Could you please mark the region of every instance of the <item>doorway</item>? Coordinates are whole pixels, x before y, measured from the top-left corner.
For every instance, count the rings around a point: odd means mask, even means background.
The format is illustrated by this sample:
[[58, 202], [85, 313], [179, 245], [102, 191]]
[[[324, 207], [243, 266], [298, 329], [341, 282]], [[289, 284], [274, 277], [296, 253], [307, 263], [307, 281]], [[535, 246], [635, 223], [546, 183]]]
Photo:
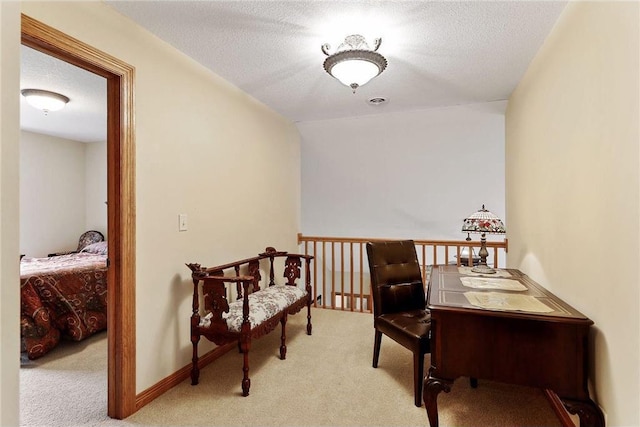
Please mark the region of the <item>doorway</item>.
[[22, 44], [103, 77], [107, 79], [107, 218], [109, 254], [107, 319], [108, 359], [108, 403], [107, 414], [113, 418], [122, 419], [136, 412], [135, 357], [135, 184], [133, 101], [134, 68], [127, 64], [107, 54], [25, 15], [21, 16], [21, 36]]

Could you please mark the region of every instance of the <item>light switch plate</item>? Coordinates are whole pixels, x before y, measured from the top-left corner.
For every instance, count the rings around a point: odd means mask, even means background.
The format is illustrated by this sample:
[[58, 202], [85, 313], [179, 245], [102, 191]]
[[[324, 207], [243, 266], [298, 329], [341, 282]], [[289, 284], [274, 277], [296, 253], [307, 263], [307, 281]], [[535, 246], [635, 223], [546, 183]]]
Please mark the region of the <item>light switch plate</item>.
[[178, 215], [179, 219], [179, 231], [187, 231], [188, 227], [187, 222], [187, 214], [180, 214]]

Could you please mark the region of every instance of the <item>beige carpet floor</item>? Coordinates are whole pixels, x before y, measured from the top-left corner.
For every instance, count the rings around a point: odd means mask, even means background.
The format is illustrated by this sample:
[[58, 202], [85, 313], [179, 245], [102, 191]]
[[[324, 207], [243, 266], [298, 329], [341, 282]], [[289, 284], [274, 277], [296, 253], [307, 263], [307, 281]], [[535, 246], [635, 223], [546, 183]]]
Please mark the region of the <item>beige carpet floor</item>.
[[[389, 339], [384, 337], [378, 369], [371, 367], [373, 340], [372, 315], [316, 309], [313, 313], [313, 336], [305, 335], [306, 316], [301, 313], [289, 318], [287, 360], [278, 360], [279, 330], [253, 342], [250, 357], [251, 395], [241, 397], [242, 359], [236, 351], [231, 351], [201, 371], [200, 385], [191, 386], [189, 380], [184, 381], [125, 420], [111, 420], [106, 415], [106, 333], [80, 343], [66, 343], [43, 358], [25, 363], [21, 369], [21, 426], [365, 426], [429, 426], [425, 409], [413, 406], [412, 354]], [[468, 378], [459, 378], [450, 393], [441, 393], [438, 398], [440, 426], [560, 426], [541, 390], [480, 380], [478, 389], [470, 389]]]

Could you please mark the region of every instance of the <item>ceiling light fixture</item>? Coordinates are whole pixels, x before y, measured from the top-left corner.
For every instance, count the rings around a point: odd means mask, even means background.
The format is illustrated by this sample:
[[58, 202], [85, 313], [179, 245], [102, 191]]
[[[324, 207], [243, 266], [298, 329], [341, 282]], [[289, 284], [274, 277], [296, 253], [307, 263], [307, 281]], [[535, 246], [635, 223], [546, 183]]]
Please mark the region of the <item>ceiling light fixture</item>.
[[387, 60], [380, 54], [377, 51], [381, 43], [381, 38], [374, 39], [374, 50], [370, 48], [363, 36], [355, 34], [346, 37], [344, 42], [340, 44], [333, 55], [329, 53], [330, 44], [323, 44], [321, 48], [323, 53], [327, 56], [323, 64], [325, 71], [347, 86], [351, 87], [354, 94], [357, 88], [365, 84], [384, 71], [387, 65]]
[[63, 108], [71, 100], [67, 97], [58, 93], [37, 89], [24, 89], [20, 92], [26, 99], [27, 103], [32, 106], [43, 111], [45, 115], [50, 111], [57, 111]]

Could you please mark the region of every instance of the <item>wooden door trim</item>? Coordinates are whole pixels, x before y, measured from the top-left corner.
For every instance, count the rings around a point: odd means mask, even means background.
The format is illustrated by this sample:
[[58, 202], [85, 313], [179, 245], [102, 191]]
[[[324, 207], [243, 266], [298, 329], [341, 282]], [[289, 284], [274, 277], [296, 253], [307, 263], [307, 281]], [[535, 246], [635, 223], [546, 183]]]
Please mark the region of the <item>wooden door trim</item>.
[[108, 416], [122, 420], [136, 411], [136, 395], [135, 278], [135, 200], [134, 85], [135, 68], [117, 59], [30, 17], [22, 14], [21, 19], [22, 44], [107, 78], [107, 127], [107, 147], [108, 241], [110, 265], [108, 272], [108, 304], [107, 310], [108, 327]]

